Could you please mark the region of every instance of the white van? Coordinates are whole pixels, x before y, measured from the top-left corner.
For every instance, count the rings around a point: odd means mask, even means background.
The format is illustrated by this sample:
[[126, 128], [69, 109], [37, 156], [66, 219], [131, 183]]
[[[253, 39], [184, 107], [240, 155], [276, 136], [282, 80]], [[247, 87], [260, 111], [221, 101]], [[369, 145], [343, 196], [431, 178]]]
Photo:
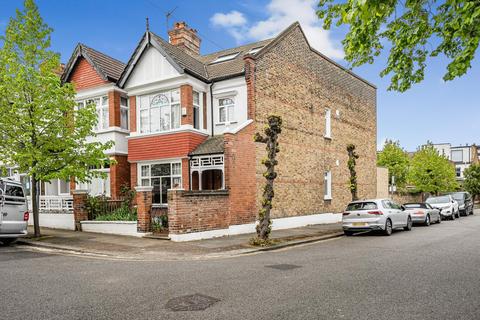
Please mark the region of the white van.
[[21, 184], [18, 182], [7, 179], [0, 179], [0, 241], [7, 245], [20, 237], [25, 237], [28, 233], [27, 228], [29, 216], [27, 201], [24, 190]]

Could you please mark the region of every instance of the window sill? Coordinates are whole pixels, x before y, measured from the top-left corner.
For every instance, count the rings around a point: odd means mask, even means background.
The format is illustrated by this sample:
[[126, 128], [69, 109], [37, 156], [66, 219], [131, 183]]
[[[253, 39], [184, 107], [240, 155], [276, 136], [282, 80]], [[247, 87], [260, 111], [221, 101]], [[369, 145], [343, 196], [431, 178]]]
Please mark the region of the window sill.
[[333, 199], [332, 196], [324, 196], [324, 200], [327, 201], [331, 201]]
[[332, 137], [330, 136], [324, 135], [324, 138], [328, 140], [332, 140]]
[[152, 208], [168, 208], [168, 204], [152, 204]]
[[233, 122], [218, 123], [215, 124], [215, 126], [226, 126], [234, 124], [236, 124], [239, 122], [235, 121], [231, 121]]

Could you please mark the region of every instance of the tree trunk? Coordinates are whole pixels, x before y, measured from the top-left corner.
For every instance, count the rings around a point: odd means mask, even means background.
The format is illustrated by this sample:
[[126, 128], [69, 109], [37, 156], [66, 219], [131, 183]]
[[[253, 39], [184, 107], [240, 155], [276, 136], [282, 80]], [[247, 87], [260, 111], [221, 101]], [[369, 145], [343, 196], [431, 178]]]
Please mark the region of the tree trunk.
[[38, 186], [38, 182], [36, 178], [35, 173], [32, 177], [32, 182], [31, 180], [32, 186], [31, 190], [32, 206], [32, 210], [34, 219], [34, 236], [36, 237], [40, 237], [41, 235], [40, 231], [39, 218], [39, 203]]

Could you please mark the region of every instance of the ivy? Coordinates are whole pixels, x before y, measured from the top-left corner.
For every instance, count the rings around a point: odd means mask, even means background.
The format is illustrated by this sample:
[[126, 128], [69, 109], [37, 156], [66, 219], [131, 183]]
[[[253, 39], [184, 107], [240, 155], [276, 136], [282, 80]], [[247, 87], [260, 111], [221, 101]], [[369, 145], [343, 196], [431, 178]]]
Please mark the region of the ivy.
[[355, 150], [356, 148], [354, 144], [349, 144], [348, 146], [347, 144], [348, 160], [347, 164], [350, 173], [349, 186], [352, 197], [352, 201], [354, 201], [358, 200], [358, 187], [357, 180], [356, 165], [356, 161], [359, 157]]

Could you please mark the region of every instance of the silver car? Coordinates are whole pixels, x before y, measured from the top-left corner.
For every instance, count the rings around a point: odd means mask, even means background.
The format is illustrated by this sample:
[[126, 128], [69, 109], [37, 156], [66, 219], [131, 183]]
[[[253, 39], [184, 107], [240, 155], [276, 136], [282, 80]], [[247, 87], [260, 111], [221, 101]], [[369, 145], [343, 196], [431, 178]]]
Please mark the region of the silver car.
[[349, 236], [356, 232], [378, 230], [382, 231], [386, 235], [391, 235], [394, 229], [402, 228], [407, 231], [412, 230], [412, 219], [409, 212], [405, 211], [403, 206], [400, 205], [389, 199], [373, 199], [371, 200], [362, 200], [349, 203], [345, 211], [342, 216], [342, 224], [345, 235]]
[[432, 207], [429, 203], [406, 203], [402, 206], [404, 206], [406, 210], [405, 211], [409, 213], [412, 219], [413, 223], [418, 223], [422, 224], [429, 227], [431, 223], [441, 223], [441, 217], [440, 210]]
[[8, 244], [14, 241], [19, 237], [23, 237], [27, 235], [27, 227], [29, 215], [27, 204], [27, 200], [25, 196], [24, 189], [20, 183], [6, 179], [0, 179], [0, 243]]

